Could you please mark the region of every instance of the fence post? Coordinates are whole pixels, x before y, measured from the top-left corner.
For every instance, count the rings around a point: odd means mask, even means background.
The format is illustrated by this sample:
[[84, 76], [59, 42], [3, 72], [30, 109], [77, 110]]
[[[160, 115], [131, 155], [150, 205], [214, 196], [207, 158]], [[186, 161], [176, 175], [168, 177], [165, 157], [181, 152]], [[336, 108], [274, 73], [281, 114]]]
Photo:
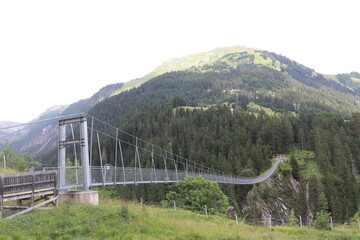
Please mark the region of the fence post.
[[207, 217], [208, 215], [207, 204], [206, 206], [205, 204], [205, 213]]
[[302, 218], [300, 214], [300, 227], [302, 228], [303, 227], [302, 222]]
[[360, 231], [360, 219], [358, 217], [358, 227]]
[[331, 230], [333, 230], [333, 221], [331, 216], [330, 218]]
[[272, 220], [271, 215], [270, 213], [269, 222], [269, 227], [271, 231], [272, 229]]
[[33, 172], [31, 176], [32, 178], [32, 188], [31, 203], [31, 207], [34, 206], [34, 199], [35, 185], [35, 175]]
[[175, 212], [177, 209], [176, 205], [176, 201], [174, 199], [174, 208]]
[[58, 190], [57, 185], [58, 187], [57, 180], [57, 172], [55, 172], [53, 173], [54, 187], [54, 195], [55, 197], [58, 193]]
[[3, 196], [4, 188], [3, 184], [4, 186], [4, 182], [3, 178], [4, 178], [1, 174], [0, 177], [0, 198], [1, 196], [0, 203], [0, 220], [2, 219], [3, 207]]
[[238, 217], [235, 213], [236, 224], [238, 224]]

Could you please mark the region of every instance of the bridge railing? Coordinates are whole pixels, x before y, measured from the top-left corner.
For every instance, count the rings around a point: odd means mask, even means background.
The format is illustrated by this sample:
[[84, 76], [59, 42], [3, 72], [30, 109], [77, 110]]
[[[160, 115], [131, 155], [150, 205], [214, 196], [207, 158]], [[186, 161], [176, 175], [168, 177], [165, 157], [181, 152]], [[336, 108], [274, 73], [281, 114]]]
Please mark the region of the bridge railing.
[[45, 172], [41, 171], [42, 172], [24, 173], [4, 174], [0, 174], [0, 193], [2, 198], [6, 194], [16, 193], [21, 192], [28, 191], [32, 191], [40, 189], [51, 188], [56, 188], [56, 171]]
[[[101, 167], [99, 166], [91, 166], [91, 186], [100, 186], [120, 184], [155, 183], [167, 183], [176, 182], [181, 180], [188, 176], [201, 176], [208, 180], [220, 183], [235, 184], [252, 184], [260, 182], [271, 176], [276, 169], [280, 161], [278, 159], [269, 170], [260, 176], [252, 177], [235, 176], [209, 172], [210, 171], [194, 171], [194, 168], [190, 171], [171, 169], [165, 169], [143, 168], [140, 170], [139, 168], [119, 167], [115, 168], [114, 166], [109, 165]], [[83, 173], [81, 167], [66, 166], [65, 169], [65, 185], [59, 187], [60, 190], [75, 187], [82, 187], [82, 181]], [[47, 169], [58, 170], [58, 168], [45, 168]]]

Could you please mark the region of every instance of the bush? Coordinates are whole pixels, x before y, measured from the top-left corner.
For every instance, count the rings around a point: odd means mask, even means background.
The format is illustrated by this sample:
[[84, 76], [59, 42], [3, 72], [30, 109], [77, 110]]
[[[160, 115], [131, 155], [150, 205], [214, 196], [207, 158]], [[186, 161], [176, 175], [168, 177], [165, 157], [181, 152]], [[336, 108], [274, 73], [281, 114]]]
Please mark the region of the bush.
[[200, 176], [195, 177], [189, 176], [171, 186], [171, 191], [166, 194], [166, 200], [162, 201], [162, 206], [172, 207], [175, 200], [177, 207], [193, 211], [202, 212], [203, 214], [205, 205], [206, 205], [209, 213], [221, 214], [225, 214], [229, 206], [229, 200], [227, 196], [221, 191], [217, 183], [206, 180]]
[[127, 206], [121, 206], [120, 212], [120, 216], [125, 219], [129, 219], [130, 217], [129, 210]]

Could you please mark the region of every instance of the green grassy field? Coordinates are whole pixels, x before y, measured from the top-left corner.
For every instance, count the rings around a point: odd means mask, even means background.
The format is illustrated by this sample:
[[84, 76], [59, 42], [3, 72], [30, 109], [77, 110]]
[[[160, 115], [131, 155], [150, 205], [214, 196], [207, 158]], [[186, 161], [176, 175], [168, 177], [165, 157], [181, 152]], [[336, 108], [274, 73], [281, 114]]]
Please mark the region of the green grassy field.
[[257, 113], [261, 111], [262, 110], [264, 110], [266, 114], [271, 115], [269, 116], [274, 116], [276, 114], [272, 109], [260, 106], [260, 105], [253, 103], [255, 102], [250, 102], [248, 105], [248, 111], [250, 112]]
[[275, 226], [272, 231], [267, 227], [255, 227], [241, 223], [237, 224], [233, 221], [219, 216], [207, 216], [182, 210], [165, 209], [153, 206], [143, 206], [136, 203], [122, 202], [118, 200], [102, 200], [100, 206], [76, 205], [66, 204], [52, 210], [39, 210], [26, 215], [20, 216], [12, 220], [0, 220], [0, 239], [118, 239], [360, 239], [360, 230], [355, 226], [338, 226], [332, 231], [321, 231], [306, 227], [302, 228], [296, 227], [285, 227]]

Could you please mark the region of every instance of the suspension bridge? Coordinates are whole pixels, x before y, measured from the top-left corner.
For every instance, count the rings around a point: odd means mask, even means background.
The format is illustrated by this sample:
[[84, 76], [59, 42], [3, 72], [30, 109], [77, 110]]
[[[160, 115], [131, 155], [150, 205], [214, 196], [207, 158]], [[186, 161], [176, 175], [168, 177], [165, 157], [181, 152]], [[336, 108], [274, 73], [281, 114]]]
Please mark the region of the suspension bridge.
[[[282, 159], [282, 156], [277, 157], [271, 168], [263, 174], [255, 177], [250, 177], [236, 176], [217, 171], [215, 169], [177, 155], [166, 149], [161, 148], [117, 128], [92, 116], [85, 115], [64, 119], [59, 120], [59, 159], [57, 168], [45, 168], [48, 170], [56, 170], [59, 174], [59, 190], [77, 187], [81, 187], [85, 190], [89, 190], [92, 186], [100, 186], [121, 184], [125, 185], [132, 184], [157, 183], [170, 183], [179, 181], [188, 176], [201, 176], [208, 180], [220, 183], [229, 184], [253, 184], [261, 182], [270, 177], [274, 172]], [[66, 150], [66, 146], [71, 145], [75, 165], [78, 161], [76, 144], [80, 145], [81, 166], [65, 166]], [[100, 136], [107, 138], [107, 143], [112, 142], [114, 151], [112, 155], [114, 159], [106, 159], [102, 156], [103, 148], [101, 144]], [[75, 137], [73, 124], [78, 124], [78, 132], [79, 138]], [[91, 126], [88, 128], [87, 119], [91, 118]], [[66, 126], [70, 126], [70, 130], [67, 136]], [[95, 160], [94, 152], [98, 156]], [[122, 139], [118, 136], [122, 134]], [[90, 134], [90, 140], [87, 139]]]
[[[277, 156], [271, 168], [259, 176], [249, 177], [234, 175], [218, 171], [213, 168], [182, 157], [176, 154], [172, 150], [162, 148], [119, 129], [101, 120], [86, 114], [48, 119], [28, 123], [33, 124], [53, 120], [58, 121], [58, 166], [43, 168], [44, 172], [9, 175], [0, 174], [0, 215], [4, 207], [4, 201], [11, 200], [31, 199], [29, 206], [33, 206], [35, 195], [45, 196], [48, 203], [57, 198], [57, 192], [80, 188], [84, 191], [88, 191], [94, 186], [141, 184], [170, 183], [177, 182], [189, 176], [201, 176], [206, 179], [214, 182], [226, 184], [254, 184], [264, 181], [272, 175], [283, 158], [282, 156]], [[48, 200], [48, 195], [54, 195], [52, 199]], [[42, 191], [46, 191], [46, 194], [41, 195]], [[69, 161], [73, 164], [65, 164]]]

